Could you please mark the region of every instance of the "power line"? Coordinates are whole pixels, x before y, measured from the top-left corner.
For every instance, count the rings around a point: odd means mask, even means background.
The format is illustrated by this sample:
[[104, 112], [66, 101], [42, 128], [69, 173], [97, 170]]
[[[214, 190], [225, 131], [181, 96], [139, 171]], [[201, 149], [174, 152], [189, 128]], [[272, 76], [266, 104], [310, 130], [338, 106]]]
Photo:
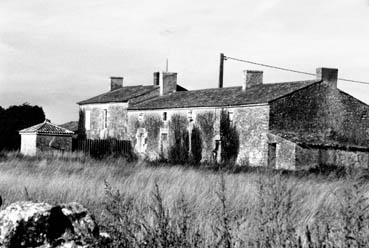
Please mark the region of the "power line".
[[[261, 66], [270, 68], [275, 69], [286, 71], [296, 73], [313, 76], [316, 76], [316, 74], [292, 69], [276, 66], [260, 63], [242, 59], [235, 58], [227, 56], [225, 56], [226, 61], [228, 59], [240, 62]], [[338, 80], [348, 82], [354, 83], [365, 84], [369, 85], [369, 82], [355, 80], [342, 78], [338, 78]]]

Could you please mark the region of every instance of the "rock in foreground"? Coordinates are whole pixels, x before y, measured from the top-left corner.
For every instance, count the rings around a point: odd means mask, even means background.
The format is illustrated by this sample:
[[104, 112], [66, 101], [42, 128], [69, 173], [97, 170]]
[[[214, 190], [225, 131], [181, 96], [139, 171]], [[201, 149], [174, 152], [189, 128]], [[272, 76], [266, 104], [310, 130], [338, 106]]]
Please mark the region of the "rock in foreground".
[[17, 202], [10, 205], [5, 209], [0, 212], [0, 247], [12, 248], [15, 247], [68, 247], [88, 247], [91, 243], [99, 234], [98, 227], [93, 217], [86, 208], [77, 203], [71, 203], [54, 206], [45, 203], [21, 202]]

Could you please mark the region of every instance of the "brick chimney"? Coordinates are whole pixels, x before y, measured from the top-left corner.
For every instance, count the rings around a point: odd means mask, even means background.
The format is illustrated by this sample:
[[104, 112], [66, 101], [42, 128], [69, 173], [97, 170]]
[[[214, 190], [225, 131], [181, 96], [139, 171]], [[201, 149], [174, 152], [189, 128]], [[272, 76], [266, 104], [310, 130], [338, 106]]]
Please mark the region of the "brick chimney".
[[112, 91], [123, 87], [123, 77], [112, 77], [110, 78], [111, 80], [111, 88], [110, 90]]
[[153, 85], [158, 86], [160, 85], [160, 72], [154, 72], [153, 75]]
[[322, 67], [324, 68], [317, 68], [316, 70], [316, 74], [317, 80], [323, 81], [324, 84], [328, 85], [333, 88], [337, 88], [338, 73], [338, 69], [332, 68], [326, 68]]
[[251, 70], [245, 70], [244, 73], [245, 75], [245, 79], [242, 85], [242, 91], [246, 91], [246, 89], [259, 84], [263, 84], [263, 71]]
[[177, 73], [167, 72], [162, 72], [161, 74], [162, 78], [161, 79], [159, 75], [160, 96], [161, 96], [170, 94], [174, 92], [176, 92], [177, 84]]

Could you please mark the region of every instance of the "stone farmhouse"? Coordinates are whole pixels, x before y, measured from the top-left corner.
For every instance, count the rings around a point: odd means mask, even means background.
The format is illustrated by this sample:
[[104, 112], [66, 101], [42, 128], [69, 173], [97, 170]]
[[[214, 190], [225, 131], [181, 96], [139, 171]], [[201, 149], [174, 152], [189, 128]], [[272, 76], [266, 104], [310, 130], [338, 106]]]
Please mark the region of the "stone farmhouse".
[[111, 91], [80, 102], [80, 122], [84, 123], [83, 128], [88, 139], [105, 139], [112, 138], [130, 140], [136, 153], [153, 159], [162, 156], [167, 157], [169, 148], [173, 142], [172, 117], [176, 115], [182, 116], [182, 125], [190, 130], [193, 126], [197, 126], [201, 132], [202, 140], [202, 160], [211, 160], [215, 150], [219, 161], [221, 148], [220, 137], [220, 114], [223, 109], [227, 110], [230, 120], [237, 130], [239, 137], [239, 150], [237, 161], [239, 165], [268, 166], [273, 168], [296, 169], [325, 164], [360, 166], [368, 167], [369, 163], [369, 106], [337, 88], [338, 69], [317, 68], [315, 80], [277, 83], [263, 83], [263, 71], [247, 71], [245, 79], [238, 87], [213, 88], [189, 91], [177, 84], [177, 73], [159, 72], [154, 73], [153, 85], [123, 86], [123, 77], [111, 77]]

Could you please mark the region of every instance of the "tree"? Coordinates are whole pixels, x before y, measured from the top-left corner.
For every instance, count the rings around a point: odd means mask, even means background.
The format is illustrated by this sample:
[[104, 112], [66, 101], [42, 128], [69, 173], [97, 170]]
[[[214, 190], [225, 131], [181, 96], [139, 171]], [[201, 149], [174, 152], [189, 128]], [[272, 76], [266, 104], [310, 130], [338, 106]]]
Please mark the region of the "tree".
[[232, 123], [229, 118], [229, 114], [227, 110], [221, 110], [220, 128], [221, 150], [221, 155], [222, 163], [234, 163], [237, 158], [239, 150], [239, 136], [235, 126]]
[[22, 104], [24, 105], [15, 106], [11, 106], [6, 109], [0, 108], [0, 150], [16, 150], [20, 148], [20, 136], [18, 132], [22, 129], [35, 125], [44, 121], [45, 119], [45, 115], [42, 107], [36, 106], [32, 106], [27, 103]]

